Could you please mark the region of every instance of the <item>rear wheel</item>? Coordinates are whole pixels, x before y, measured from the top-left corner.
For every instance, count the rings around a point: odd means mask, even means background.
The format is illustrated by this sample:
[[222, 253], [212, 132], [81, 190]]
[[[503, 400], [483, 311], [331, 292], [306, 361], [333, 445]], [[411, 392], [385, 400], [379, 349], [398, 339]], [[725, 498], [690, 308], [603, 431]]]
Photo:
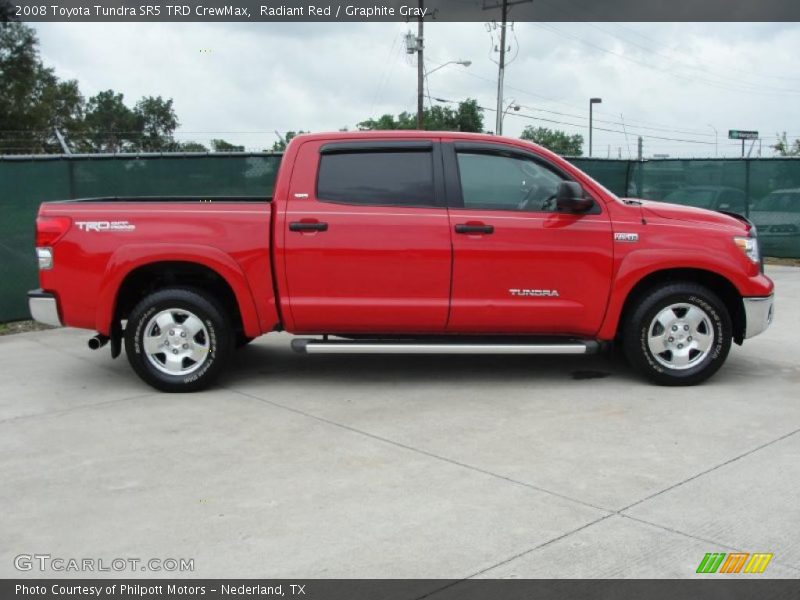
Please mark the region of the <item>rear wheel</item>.
[[693, 385], [706, 380], [722, 366], [731, 347], [732, 333], [731, 319], [726, 307], [716, 295], [705, 287], [688, 282], [672, 284], [653, 290], [640, 299], [629, 313], [623, 326], [623, 344], [626, 356], [631, 364], [650, 379], [662, 385]]
[[125, 332], [126, 353], [133, 369], [144, 381], [157, 389], [167, 392], [188, 392], [203, 389], [212, 383], [217, 376], [232, 352], [234, 341], [229, 321], [214, 299], [200, 291], [179, 288], [161, 290], [146, 297], [130, 312]]

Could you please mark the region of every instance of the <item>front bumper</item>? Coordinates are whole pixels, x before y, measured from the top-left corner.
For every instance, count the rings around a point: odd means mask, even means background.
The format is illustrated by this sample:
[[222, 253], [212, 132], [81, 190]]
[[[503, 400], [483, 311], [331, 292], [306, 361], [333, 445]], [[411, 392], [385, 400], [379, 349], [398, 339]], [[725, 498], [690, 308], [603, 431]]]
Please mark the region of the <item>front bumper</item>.
[[33, 319], [37, 322], [52, 326], [63, 326], [59, 316], [57, 298], [51, 293], [45, 292], [40, 289], [28, 291], [28, 298], [29, 310]]
[[772, 321], [774, 310], [774, 295], [763, 297], [747, 297], [743, 298], [745, 314], [745, 339], [758, 335], [767, 329]]

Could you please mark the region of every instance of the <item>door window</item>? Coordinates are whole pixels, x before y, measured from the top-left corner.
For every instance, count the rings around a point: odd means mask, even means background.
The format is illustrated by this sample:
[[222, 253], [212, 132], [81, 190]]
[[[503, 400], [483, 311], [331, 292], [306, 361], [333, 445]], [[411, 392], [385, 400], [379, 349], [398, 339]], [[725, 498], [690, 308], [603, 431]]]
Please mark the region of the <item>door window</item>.
[[530, 211], [555, 211], [555, 195], [559, 184], [563, 178], [545, 166], [533, 160], [522, 157], [485, 153], [458, 152], [457, 156], [464, 208], [469, 209]]
[[317, 192], [317, 200], [349, 204], [395, 206], [433, 206], [435, 202], [432, 153], [428, 151], [378, 151], [323, 154], [320, 159]]

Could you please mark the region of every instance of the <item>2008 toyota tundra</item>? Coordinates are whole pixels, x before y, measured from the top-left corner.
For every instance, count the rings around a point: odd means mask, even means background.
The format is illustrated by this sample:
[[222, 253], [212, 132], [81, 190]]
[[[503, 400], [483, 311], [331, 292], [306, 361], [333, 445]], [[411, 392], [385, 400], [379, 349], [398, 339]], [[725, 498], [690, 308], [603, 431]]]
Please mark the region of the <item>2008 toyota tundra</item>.
[[763, 274], [755, 228], [741, 216], [654, 202], [619, 198], [554, 153], [524, 141], [477, 134], [418, 132], [344, 133], [301, 135], [292, 141], [282, 159], [272, 198], [103, 198], [43, 203], [38, 216], [36, 240], [41, 289], [29, 292], [30, 313], [41, 322], [96, 330], [89, 346], [100, 347], [110, 340], [113, 357], [119, 355], [123, 341], [131, 366], [146, 382], [163, 391], [194, 391], [210, 385], [238, 346], [268, 332], [284, 330], [305, 336], [292, 340], [294, 350], [307, 353], [592, 353], [616, 339], [633, 365], [658, 384], [677, 385], [701, 383], [720, 368], [732, 345], [766, 330], [773, 314], [773, 282]]

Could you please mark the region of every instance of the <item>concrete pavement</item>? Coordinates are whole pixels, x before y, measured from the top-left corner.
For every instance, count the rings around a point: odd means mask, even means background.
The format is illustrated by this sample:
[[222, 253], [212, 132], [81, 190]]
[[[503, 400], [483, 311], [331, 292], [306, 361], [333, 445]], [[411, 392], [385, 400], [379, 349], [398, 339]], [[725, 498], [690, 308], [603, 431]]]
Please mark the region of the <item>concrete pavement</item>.
[[[764, 334], [733, 349], [726, 365], [710, 382], [695, 388], [660, 388], [644, 382], [615, 357], [435, 356], [302, 356], [291, 353], [286, 335], [265, 336], [237, 353], [236, 363], [213, 390], [193, 395], [165, 395], [154, 392], [134, 376], [125, 359], [86, 349], [87, 332], [65, 329], [1, 337], [0, 352], [3, 378], [0, 411], [0, 577], [42, 576], [14, 569], [14, 556], [37, 553], [66, 558], [193, 558], [194, 573], [112, 572], [116, 576], [278, 577], [691, 577], [706, 552], [772, 552], [775, 556], [763, 576], [798, 578], [800, 563], [800, 269], [773, 266], [767, 269], [778, 285], [776, 323]], [[82, 576], [50, 571], [46, 576]]]

